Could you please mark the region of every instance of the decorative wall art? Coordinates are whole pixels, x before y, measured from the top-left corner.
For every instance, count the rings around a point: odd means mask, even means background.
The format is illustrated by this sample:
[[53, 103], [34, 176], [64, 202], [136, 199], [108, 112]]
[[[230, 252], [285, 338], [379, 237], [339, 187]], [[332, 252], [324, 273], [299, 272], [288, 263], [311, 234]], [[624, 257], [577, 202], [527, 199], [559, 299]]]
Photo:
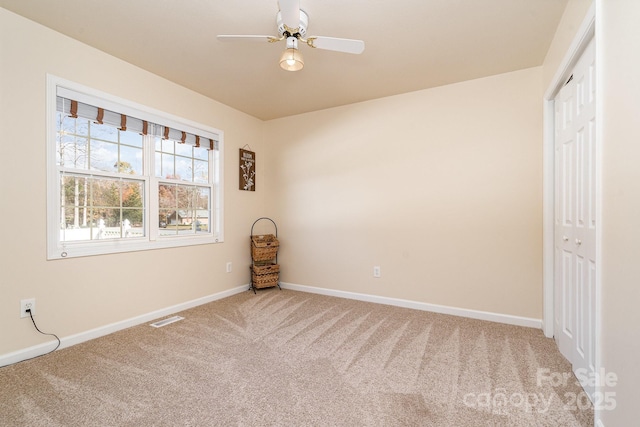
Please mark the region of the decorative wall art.
[[240, 151], [239, 174], [239, 189], [247, 191], [255, 191], [255, 177], [256, 173], [255, 162], [255, 153], [241, 148]]

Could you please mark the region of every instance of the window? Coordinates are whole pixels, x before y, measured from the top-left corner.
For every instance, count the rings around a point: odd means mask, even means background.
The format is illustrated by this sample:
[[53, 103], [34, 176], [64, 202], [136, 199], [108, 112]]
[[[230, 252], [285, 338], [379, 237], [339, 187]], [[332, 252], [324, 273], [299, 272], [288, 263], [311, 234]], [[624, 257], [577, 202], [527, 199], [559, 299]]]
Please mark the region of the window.
[[160, 112], [49, 76], [48, 85], [49, 108], [48, 169], [48, 259], [212, 243], [222, 241], [221, 171], [222, 133], [215, 129]]

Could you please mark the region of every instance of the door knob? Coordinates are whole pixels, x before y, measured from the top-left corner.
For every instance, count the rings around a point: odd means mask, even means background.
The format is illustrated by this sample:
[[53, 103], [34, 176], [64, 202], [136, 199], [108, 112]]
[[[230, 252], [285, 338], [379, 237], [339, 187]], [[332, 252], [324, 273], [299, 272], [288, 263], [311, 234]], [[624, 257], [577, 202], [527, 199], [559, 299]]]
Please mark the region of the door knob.
[[575, 242], [577, 246], [578, 244], [578, 246], [582, 244], [582, 241], [580, 239], [576, 239]]
[[564, 242], [568, 242], [569, 238], [567, 236], [563, 236], [563, 238], [562, 238]]

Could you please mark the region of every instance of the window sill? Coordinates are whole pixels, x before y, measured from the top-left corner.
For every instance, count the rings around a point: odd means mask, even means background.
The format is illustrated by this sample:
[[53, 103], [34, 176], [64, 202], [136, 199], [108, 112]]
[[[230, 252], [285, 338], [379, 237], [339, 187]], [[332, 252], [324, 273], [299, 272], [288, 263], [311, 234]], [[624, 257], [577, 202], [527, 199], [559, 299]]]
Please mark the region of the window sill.
[[126, 240], [124, 239], [97, 243], [93, 242], [87, 243], [71, 243], [60, 246], [49, 248], [47, 260], [52, 260], [90, 256], [114, 254], [119, 253], [163, 249], [199, 245], [222, 243], [223, 239], [216, 236], [190, 236], [188, 237], [172, 237], [160, 239], [155, 241], [141, 240]]

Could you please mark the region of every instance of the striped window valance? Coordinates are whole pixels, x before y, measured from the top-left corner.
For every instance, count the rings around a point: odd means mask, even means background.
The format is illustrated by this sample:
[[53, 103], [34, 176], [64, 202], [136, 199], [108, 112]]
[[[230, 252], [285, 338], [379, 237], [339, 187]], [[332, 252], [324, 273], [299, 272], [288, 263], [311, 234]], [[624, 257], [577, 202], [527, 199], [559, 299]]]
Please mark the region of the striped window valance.
[[131, 115], [131, 112], [117, 112], [112, 110], [123, 110], [118, 107], [110, 109], [108, 105], [98, 107], [77, 98], [82, 98], [82, 94], [64, 93], [65, 89], [59, 87], [56, 102], [58, 111], [75, 118], [85, 118], [100, 124], [107, 124], [123, 130], [135, 132], [145, 135], [152, 135], [186, 144], [213, 150], [219, 150], [217, 135], [194, 128], [190, 129], [183, 125], [178, 128], [165, 123], [157, 123], [153, 117], [147, 119], [139, 118], [137, 114]]

